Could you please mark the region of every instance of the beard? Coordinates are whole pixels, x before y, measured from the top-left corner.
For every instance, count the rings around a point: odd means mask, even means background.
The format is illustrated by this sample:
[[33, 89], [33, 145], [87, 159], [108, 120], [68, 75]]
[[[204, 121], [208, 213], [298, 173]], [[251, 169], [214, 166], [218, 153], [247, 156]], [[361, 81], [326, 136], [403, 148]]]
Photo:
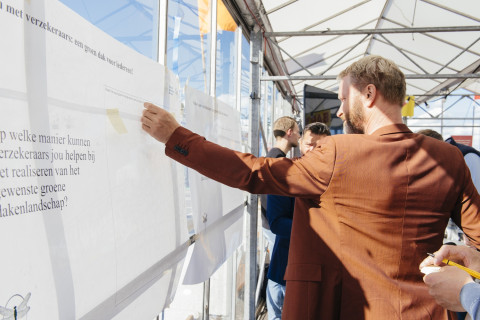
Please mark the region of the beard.
[[365, 116], [362, 106], [357, 99], [352, 106], [351, 112], [345, 114], [345, 120], [343, 124], [344, 132], [347, 134], [364, 134], [364, 130]]

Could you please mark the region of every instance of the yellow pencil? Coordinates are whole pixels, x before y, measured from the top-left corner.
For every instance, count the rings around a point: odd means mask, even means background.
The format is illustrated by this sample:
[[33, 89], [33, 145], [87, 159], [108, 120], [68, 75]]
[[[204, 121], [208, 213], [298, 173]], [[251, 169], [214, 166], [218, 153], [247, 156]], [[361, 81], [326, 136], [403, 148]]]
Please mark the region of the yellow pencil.
[[[447, 259], [443, 259], [442, 262], [448, 265], [454, 266], [459, 268], [465, 271], [471, 275], [473, 277], [477, 279], [480, 279], [480, 273], [466, 267], [454, 262]], [[426, 253], [430, 256], [435, 257], [435, 255], [430, 253]]]

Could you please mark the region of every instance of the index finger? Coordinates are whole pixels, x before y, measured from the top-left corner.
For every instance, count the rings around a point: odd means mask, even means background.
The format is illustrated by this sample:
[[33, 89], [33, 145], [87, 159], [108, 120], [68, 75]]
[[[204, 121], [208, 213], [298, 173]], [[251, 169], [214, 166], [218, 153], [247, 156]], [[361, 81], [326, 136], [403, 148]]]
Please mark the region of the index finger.
[[442, 261], [444, 259], [455, 261], [462, 263], [464, 263], [467, 258], [464, 250], [469, 248], [462, 246], [447, 245], [443, 245], [435, 254], [435, 264], [439, 265]]
[[420, 269], [422, 269], [424, 267], [434, 265], [434, 258], [430, 256], [428, 256], [420, 263], [419, 268]]
[[159, 109], [160, 109], [159, 107], [153, 104], [148, 102], [144, 102], [144, 108], [150, 112], [154, 114], [157, 114]]

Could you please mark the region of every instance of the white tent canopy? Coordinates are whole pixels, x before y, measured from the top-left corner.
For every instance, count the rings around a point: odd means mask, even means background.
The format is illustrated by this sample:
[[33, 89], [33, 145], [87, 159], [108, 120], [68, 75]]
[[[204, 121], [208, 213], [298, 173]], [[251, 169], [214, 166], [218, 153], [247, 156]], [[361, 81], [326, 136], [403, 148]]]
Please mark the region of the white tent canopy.
[[453, 2], [445, 0], [338, 0], [329, 2], [314, 0], [233, 0], [226, 4], [235, 7], [247, 30], [251, 30], [254, 25], [259, 26], [265, 35], [265, 63], [271, 74], [278, 77], [267, 78], [271, 80], [289, 79], [280, 83], [285, 94], [301, 99], [304, 83], [331, 91], [337, 91], [336, 75], [352, 62], [366, 55], [380, 55], [395, 61], [407, 76], [407, 94], [416, 96], [417, 103], [426, 101], [435, 96], [444, 96], [459, 88], [464, 88], [476, 94], [480, 93], [479, 71], [480, 67], [480, 0], [458, 0]]

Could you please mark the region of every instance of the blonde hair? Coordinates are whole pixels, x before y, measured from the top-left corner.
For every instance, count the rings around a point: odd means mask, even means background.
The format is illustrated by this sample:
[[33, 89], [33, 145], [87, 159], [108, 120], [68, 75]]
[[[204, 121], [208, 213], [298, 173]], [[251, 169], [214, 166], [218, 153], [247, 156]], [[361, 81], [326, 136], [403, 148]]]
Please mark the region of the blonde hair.
[[284, 116], [279, 118], [274, 122], [273, 128], [274, 136], [277, 137], [284, 137], [289, 128], [290, 129], [294, 129], [296, 122], [294, 118], [288, 116]]
[[353, 84], [358, 90], [362, 90], [369, 84], [373, 84], [382, 95], [386, 101], [402, 106], [404, 104], [406, 91], [406, 86], [405, 77], [403, 73], [393, 61], [379, 56], [371, 55], [363, 58], [353, 63], [339, 74], [338, 78], [341, 79], [349, 75]]

